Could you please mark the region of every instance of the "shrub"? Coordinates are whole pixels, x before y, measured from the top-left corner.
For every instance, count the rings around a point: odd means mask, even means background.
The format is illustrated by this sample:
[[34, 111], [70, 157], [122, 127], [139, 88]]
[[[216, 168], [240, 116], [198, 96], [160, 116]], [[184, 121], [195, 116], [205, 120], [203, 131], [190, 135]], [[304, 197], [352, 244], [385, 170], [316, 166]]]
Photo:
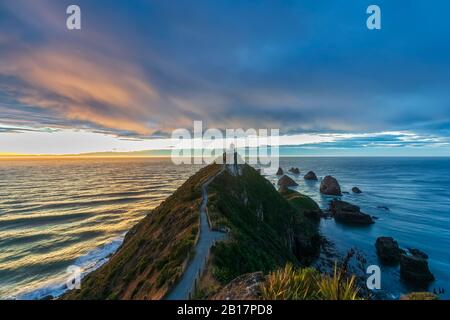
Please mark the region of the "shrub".
[[269, 300], [355, 300], [359, 299], [358, 294], [359, 290], [356, 284], [355, 276], [347, 277], [346, 274], [335, 265], [334, 271], [333, 275], [322, 274], [316, 270], [312, 268], [295, 269], [291, 264], [287, 264], [283, 269], [275, 271], [269, 274], [266, 281], [262, 284], [261, 291], [262, 299]]

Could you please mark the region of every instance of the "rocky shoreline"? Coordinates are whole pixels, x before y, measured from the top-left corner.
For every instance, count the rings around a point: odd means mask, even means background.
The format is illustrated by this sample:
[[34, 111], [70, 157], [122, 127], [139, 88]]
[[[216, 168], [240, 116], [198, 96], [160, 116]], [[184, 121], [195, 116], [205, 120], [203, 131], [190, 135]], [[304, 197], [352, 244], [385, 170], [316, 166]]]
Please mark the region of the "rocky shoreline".
[[[409, 286], [418, 290], [426, 290], [435, 278], [428, 265], [428, 255], [419, 249], [413, 248], [402, 249], [392, 237], [380, 236], [376, 239], [375, 247], [377, 256], [381, 265], [398, 267], [400, 276], [398, 280], [407, 283]], [[375, 223], [378, 218], [362, 212], [357, 205], [341, 200], [342, 194], [349, 194], [349, 192], [342, 191], [338, 181], [335, 177], [329, 175], [320, 179], [319, 193], [325, 195], [334, 197], [329, 203], [329, 207], [320, 212], [320, 218], [325, 219], [333, 219], [337, 223], [349, 225], [357, 227], [369, 226]], [[278, 184], [286, 187], [295, 187], [299, 185], [295, 180], [287, 175], [284, 175], [279, 179]], [[410, 295], [402, 296], [402, 299], [416, 298], [422, 296], [428, 298], [433, 297], [437, 294], [443, 293], [444, 289], [440, 288], [429, 295], [417, 295], [413, 293]], [[334, 252], [330, 251], [317, 264], [329, 265], [330, 256], [336, 259], [338, 255]], [[304, 177], [305, 180], [319, 181], [319, 179], [314, 171], [309, 171]], [[359, 187], [355, 186], [350, 190], [354, 194], [362, 194], [363, 192]], [[389, 208], [385, 206], [377, 206], [384, 211], [389, 211]], [[281, 166], [277, 172], [284, 172]], [[292, 168], [288, 171], [293, 173]]]

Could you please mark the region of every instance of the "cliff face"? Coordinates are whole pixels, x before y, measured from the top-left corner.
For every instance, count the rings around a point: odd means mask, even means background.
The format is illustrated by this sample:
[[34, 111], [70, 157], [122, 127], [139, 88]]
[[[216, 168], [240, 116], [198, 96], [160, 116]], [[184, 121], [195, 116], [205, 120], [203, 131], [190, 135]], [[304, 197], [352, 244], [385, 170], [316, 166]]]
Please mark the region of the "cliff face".
[[224, 228], [230, 230], [229, 241], [218, 243], [212, 250], [212, 254], [206, 275], [201, 279], [197, 298], [204, 298], [213, 294], [218, 289], [237, 277], [243, 274], [259, 271], [267, 272], [283, 266], [289, 261], [295, 265], [306, 264], [320, 251], [320, 238], [318, 234], [318, 220], [310, 217], [310, 213], [320, 209], [312, 199], [290, 190], [278, 192], [274, 186], [254, 169], [247, 165], [240, 165], [238, 175], [231, 171], [225, 172], [216, 178], [209, 187], [209, 199], [208, 211], [211, 222], [214, 227], [219, 229]]
[[[309, 260], [319, 248], [310, 245], [318, 237], [317, 224], [310, 216], [316, 204], [306, 199], [298, 199], [299, 194], [294, 192], [278, 192], [273, 185], [247, 164], [231, 170], [226, 170], [215, 178], [208, 187], [208, 217], [213, 228], [229, 230], [228, 239], [212, 247], [206, 270], [199, 282], [198, 297], [208, 297], [233, 279], [245, 273], [259, 271], [266, 272], [285, 265], [286, 261], [298, 265]], [[87, 276], [82, 282], [81, 290], [74, 290], [65, 294], [62, 299], [161, 299], [168, 293], [185, 269], [187, 262], [192, 255], [198, 235], [199, 218], [202, 184], [221, 170], [223, 166], [213, 164], [202, 169], [189, 179], [171, 196], [129, 231], [122, 246], [105, 265]]]

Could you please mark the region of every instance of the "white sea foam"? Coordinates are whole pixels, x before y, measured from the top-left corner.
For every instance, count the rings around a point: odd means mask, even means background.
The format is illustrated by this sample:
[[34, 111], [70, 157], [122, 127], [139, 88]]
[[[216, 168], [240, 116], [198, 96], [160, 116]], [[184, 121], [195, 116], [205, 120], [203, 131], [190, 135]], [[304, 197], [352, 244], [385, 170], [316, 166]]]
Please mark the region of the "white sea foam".
[[[124, 240], [125, 234], [123, 234], [107, 243], [101, 247], [93, 250], [84, 255], [79, 257], [73, 264], [74, 265], [80, 267], [82, 271], [81, 278], [84, 278], [86, 275], [95, 270], [108, 261], [112, 254], [116, 252]], [[38, 300], [50, 296], [57, 297], [63, 294], [67, 289], [66, 282], [67, 278], [67, 274], [59, 274], [59, 275], [43, 283], [39, 286], [35, 286], [32, 288], [28, 288], [22, 289], [22, 291], [10, 297], [9, 299], [28, 300]]]

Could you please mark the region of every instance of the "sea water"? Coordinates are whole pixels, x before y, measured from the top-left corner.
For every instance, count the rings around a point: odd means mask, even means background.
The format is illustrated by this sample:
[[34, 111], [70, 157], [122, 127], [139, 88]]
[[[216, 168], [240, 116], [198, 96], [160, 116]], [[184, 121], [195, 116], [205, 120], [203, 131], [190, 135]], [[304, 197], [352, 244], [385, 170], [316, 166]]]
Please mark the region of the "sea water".
[[[72, 265], [80, 266], [85, 274], [100, 266], [119, 247], [126, 232], [201, 167], [188, 165], [176, 166], [169, 159], [127, 158], [67, 159], [21, 159], [0, 160], [0, 299], [37, 299], [50, 295], [58, 295], [64, 291], [67, 276], [66, 268]], [[315, 158], [282, 158], [280, 164], [286, 170], [291, 167], [299, 167], [302, 172], [299, 176], [291, 175], [299, 185], [296, 189], [316, 200], [325, 209], [332, 198], [319, 195], [319, 182], [306, 181], [301, 177], [311, 169], [321, 178], [330, 174], [338, 179], [343, 191], [350, 192], [341, 198], [361, 207], [362, 211], [378, 217], [374, 225], [367, 227], [352, 227], [335, 223], [332, 219], [322, 220], [320, 226], [322, 234], [334, 243], [336, 250], [343, 255], [352, 247], [362, 251], [370, 264], [379, 264], [374, 245], [378, 236], [393, 236], [404, 249], [410, 247], [424, 250], [429, 256], [429, 266], [436, 278], [428, 289], [443, 287], [447, 290], [443, 298], [450, 299], [450, 158], [328, 158], [319, 157]], [[382, 291], [386, 297], [395, 298], [413, 289], [401, 281], [398, 267], [382, 267]], [[363, 192], [359, 194], [350, 193], [353, 186], [358, 186]], [[276, 184], [277, 176], [265, 177]]]

